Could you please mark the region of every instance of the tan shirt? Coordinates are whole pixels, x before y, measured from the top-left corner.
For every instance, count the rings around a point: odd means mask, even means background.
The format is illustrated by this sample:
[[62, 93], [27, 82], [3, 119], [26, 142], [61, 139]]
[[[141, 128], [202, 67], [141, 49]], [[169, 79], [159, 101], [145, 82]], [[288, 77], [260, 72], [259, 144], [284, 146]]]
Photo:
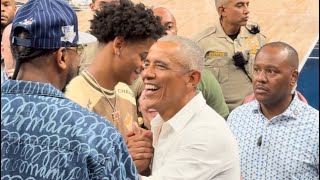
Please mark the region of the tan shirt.
[[[227, 35], [225, 33], [220, 23], [217, 23], [216, 25], [207, 29], [193, 38], [195, 42], [197, 42], [200, 47], [202, 47], [205, 53], [205, 68], [209, 69], [217, 79], [221, 86], [224, 97], [230, 111], [242, 104], [244, 98], [252, 93], [252, 84], [250, 80], [244, 72], [239, 68], [235, 66], [232, 57], [236, 52], [241, 51], [248, 62], [245, 66], [246, 70], [251, 78], [252, 76], [253, 68], [253, 64], [256, 52], [266, 43], [266, 37], [260, 33], [253, 34], [248, 31], [245, 26], [241, 27], [240, 33], [234, 41]], [[248, 24], [247, 27], [250, 28], [251, 24]]]
[[79, 76], [75, 77], [67, 86], [65, 96], [74, 101], [84, 107], [94, 112], [110, 121], [120, 132], [123, 136], [125, 138], [128, 132], [132, 129], [132, 125], [134, 121], [137, 121], [137, 111], [135, 98], [129, 86], [123, 83], [118, 83], [114, 91], [109, 90], [102, 88], [102, 89], [113, 105], [116, 100], [116, 108], [120, 113], [120, 117], [117, 121], [112, 118], [113, 109], [108, 101], [98, 86], [93, 79], [84, 72], [82, 72]]

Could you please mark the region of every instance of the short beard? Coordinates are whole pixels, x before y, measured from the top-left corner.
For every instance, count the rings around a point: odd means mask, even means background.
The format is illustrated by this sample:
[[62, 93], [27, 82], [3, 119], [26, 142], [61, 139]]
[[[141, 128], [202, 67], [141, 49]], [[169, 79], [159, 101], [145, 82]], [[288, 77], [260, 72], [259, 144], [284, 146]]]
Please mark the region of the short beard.
[[76, 68], [77, 69], [71, 70], [69, 71], [66, 77], [65, 84], [61, 91], [64, 93], [66, 92], [66, 88], [67, 86], [73, 78], [77, 76], [79, 73], [80, 66]]

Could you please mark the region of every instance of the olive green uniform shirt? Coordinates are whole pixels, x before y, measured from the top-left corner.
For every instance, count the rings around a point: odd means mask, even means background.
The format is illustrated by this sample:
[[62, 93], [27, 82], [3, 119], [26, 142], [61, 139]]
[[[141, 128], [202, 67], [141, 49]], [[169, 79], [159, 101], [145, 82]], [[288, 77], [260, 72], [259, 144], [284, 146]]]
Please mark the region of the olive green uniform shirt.
[[226, 102], [230, 111], [241, 105], [245, 97], [249, 95], [253, 92], [252, 87], [252, 83], [245, 73], [240, 68], [235, 66], [232, 57], [236, 52], [242, 52], [245, 59], [249, 62], [244, 66], [250, 77], [252, 77], [254, 57], [257, 52], [266, 42], [266, 37], [260, 33], [254, 34], [250, 33], [247, 28], [251, 29], [253, 24], [247, 24], [246, 26], [242, 26], [238, 35], [234, 41], [225, 33], [220, 23], [217, 23], [216, 25], [207, 29], [193, 38], [204, 51], [205, 55], [205, 68], [210, 70], [220, 84]]

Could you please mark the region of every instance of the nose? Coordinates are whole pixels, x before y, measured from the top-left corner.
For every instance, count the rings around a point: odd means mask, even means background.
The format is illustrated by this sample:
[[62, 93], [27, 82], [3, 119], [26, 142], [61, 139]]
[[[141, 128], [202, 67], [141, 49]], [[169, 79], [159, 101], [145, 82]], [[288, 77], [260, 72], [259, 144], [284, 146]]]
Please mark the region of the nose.
[[154, 70], [151, 66], [147, 66], [149, 67], [146, 67], [142, 70], [141, 75], [141, 76], [143, 80], [148, 79], [154, 79], [156, 75], [156, 74]]
[[245, 14], [249, 14], [250, 13], [248, 5], [244, 5], [244, 12]]
[[253, 76], [253, 79], [258, 82], [266, 82], [267, 80], [266, 73], [263, 71], [259, 71], [261, 72], [255, 72]]

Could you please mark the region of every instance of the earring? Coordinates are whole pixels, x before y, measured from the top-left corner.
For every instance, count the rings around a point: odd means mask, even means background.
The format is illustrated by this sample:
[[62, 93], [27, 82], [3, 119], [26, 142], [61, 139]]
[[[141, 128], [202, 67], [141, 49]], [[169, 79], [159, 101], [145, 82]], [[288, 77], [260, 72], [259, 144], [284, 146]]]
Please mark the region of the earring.
[[115, 55], [118, 55], [119, 57], [120, 53], [119, 51], [115, 53], [117, 54]]

